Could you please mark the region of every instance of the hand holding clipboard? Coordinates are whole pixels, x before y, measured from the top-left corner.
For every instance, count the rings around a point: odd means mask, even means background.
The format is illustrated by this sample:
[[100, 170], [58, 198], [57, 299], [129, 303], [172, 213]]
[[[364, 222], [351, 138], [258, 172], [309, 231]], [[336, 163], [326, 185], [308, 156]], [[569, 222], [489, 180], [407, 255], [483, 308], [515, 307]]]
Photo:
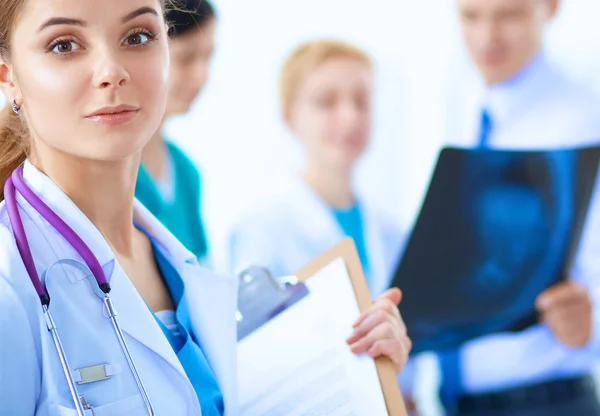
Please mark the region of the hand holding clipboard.
[[371, 299], [357, 253], [351, 240], [346, 240], [303, 267], [293, 278], [275, 279], [262, 269], [241, 275], [238, 327], [239, 398], [241, 415], [292, 415], [312, 414], [335, 415], [394, 415], [405, 416], [406, 412], [392, 363], [385, 357], [374, 361], [367, 356], [356, 356], [348, 347], [346, 340], [358, 315], [372, 305]]

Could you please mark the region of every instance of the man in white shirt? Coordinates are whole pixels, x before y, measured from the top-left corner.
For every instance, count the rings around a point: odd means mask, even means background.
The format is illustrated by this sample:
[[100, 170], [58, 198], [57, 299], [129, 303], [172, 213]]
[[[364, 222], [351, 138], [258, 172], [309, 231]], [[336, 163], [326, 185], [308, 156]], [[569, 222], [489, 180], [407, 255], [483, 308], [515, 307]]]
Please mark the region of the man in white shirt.
[[[540, 315], [540, 323], [521, 332], [496, 334], [476, 339], [465, 344], [459, 350], [441, 352], [439, 356], [442, 375], [441, 397], [447, 412], [452, 415], [501, 416], [589, 416], [600, 415], [600, 409], [590, 373], [600, 353], [600, 187], [596, 185], [575, 264], [569, 278], [545, 291], [537, 298], [536, 307]], [[452, 104], [467, 110], [451, 133], [450, 145], [469, 148], [478, 147], [512, 149], [546, 149], [600, 144], [600, 101], [587, 90], [570, 80], [549, 62], [542, 45], [544, 28], [557, 11], [559, 0], [457, 0], [463, 37], [472, 60], [481, 77], [480, 86], [472, 93], [465, 91], [460, 101]]]

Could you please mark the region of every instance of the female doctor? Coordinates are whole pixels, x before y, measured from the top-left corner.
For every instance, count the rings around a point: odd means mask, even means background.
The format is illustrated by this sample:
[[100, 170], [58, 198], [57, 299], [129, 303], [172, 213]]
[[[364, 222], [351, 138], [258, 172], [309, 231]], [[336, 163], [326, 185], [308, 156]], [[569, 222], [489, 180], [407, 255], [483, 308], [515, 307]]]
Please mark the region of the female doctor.
[[[11, 105], [0, 129], [0, 184], [4, 190], [0, 197], [0, 276], [0, 415], [236, 415], [236, 280], [214, 275], [198, 266], [194, 257], [145, 208], [134, 200], [134, 190], [142, 150], [159, 126], [165, 109], [169, 58], [163, 3], [159, 0], [105, 0], [101, 2], [74, 0], [0, 0], [0, 86]], [[393, 292], [362, 315], [355, 330], [361, 347], [390, 357], [399, 372], [407, 356], [400, 354], [408, 343], [400, 317], [388, 312], [385, 324], [373, 324], [400, 296]]]
[[386, 290], [401, 249], [403, 234], [394, 222], [356, 195], [353, 185], [353, 175], [358, 161], [368, 144], [372, 117], [371, 102], [373, 78], [371, 61], [365, 53], [351, 45], [338, 41], [320, 40], [307, 43], [296, 49], [286, 61], [280, 75], [280, 99], [285, 123], [304, 147], [305, 165], [300, 175], [292, 179], [286, 188], [248, 214], [234, 229], [231, 239], [231, 266], [234, 271], [251, 263], [267, 266], [275, 275], [283, 276], [293, 272], [313, 258], [346, 237], [353, 237], [372, 293], [377, 296]]
[[[305, 163], [301, 174], [292, 178], [287, 185], [247, 214], [234, 227], [230, 240], [230, 269], [236, 272], [250, 264], [265, 266], [276, 276], [284, 276], [294, 272], [309, 261], [346, 237], [351, 237], [355, 243], [372, 295], [376, 297], [389, 294], [388, 288], [402, 248], [403, 234], [396, 223], [366, 201], [358, 197], [353, 186], [353, 175], [358, 161], [368, 144], [372, 118], [371, 103], [373, 84], [372, 62], [364, 52], [347, 43], [330, 40], [318, 40], [303, 44], [290, 55], [280, 72], [280, 99], [284, 121], [293, 134], [298, 138], [304, 149]], [[411, 395], [413, 365], [412, 360], [403, 373], [401, 383], [404, 395]]]

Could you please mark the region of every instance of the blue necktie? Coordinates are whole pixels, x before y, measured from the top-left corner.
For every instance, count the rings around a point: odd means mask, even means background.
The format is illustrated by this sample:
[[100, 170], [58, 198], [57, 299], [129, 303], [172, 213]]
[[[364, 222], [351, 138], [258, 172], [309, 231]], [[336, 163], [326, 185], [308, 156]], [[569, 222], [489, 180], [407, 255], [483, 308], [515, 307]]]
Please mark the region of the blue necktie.
[[480, 125], [478, 141], [478, 148], [482, 149], [487, 147], [489, 139], [490, 138], [493, 126], [492, 119], [491, 115], [487, 109], [483, 108], [481, 112], [480, 119]]
[[462, 378], [460, 366], [460, 356], [458, 347], [442, 351], [438, 351], [438, 355], [442, 379], [440, 391], [440, 398], [445, 407], [449, 410], [455, 409], [462, 392]]
[[[462, 393], [462, 382], [460, 354], [458, 347], [438, 352], [442, 381], [440, 393], [442, 401], [449, 410], [455, 408]], [[489, 139], [491, 135], [493, 125], [491, 116], [487, 109], [483, 108], [481, 112], [479, 133], [477, 149], [485, 149], [488, 145]]]

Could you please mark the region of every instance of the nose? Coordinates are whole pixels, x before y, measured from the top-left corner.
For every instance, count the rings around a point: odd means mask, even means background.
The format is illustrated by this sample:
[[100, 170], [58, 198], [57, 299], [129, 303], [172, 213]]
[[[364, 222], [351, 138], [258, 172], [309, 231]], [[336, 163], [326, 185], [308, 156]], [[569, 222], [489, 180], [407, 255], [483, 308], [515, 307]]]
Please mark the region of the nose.
[[487, 48], [495, 44], [498, 37], [499, 26], [498, 22], [494, 19], [486, 19], [479, 24], [478, 33], [479, 39], [482, 45]]
[[198, 89], [202, 89], [206, 83], [208, 79], [209, 74], [209, 70], [208, 66], [206, 62], [201, 62], [191, 68], [192, 70], [189, 76], [190, 81], [190, 85], [194, 86]]
[[95, 70], [93, 79], [94, 87], [102, 89], [106, 89], [122, 87], [128, 83], [130, 79], [130, 75], [124, 64], [117, 54], [106, 51], [94, 57], [95, 63]]
[[360, 115], [360, 110], [357, 105], [353, 100], [349, 99], [343, 101], [340, 106], [339, 116], [341, 121], [346, 125], [353, 125], [357, 120]]

